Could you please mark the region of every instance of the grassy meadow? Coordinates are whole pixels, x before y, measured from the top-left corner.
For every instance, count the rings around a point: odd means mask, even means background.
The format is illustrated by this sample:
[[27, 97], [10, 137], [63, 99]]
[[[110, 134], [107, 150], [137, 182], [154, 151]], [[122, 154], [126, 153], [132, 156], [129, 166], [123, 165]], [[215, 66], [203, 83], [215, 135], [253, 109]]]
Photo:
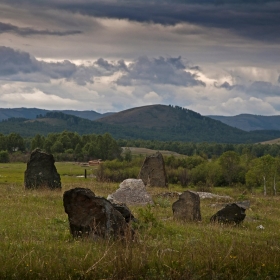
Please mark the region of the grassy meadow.
[[[64, 211], [62, 197], [65, 190], [76, 187], [90, 188], [96, 195], [105, 197], [118, 188], [118, 184], [97, 182], [92, 175], [86, 179], [76, 176], [83, 176], [85, 167], [70, 163], [55, 163], [62, 180], [62, 191], [35, 190], [24, 190], [23, 179], [26, 164], [20, 163], [0, 164], [0, 279], [142, 279], [280, 279], [280, 197], [264, 196], [260, 193], [250, 194], [238, 189], [221, 188], [213, 189], [213, 193], [233, 196], [235, 201], [249, 199], [252, 207], [246, 211], [247, 217], [240, 226], [210, 224], [209, 219], [219, 208], [210, 205], [224, 202], [207, 199], [201, 200], [202, 222], [184, 223], [173, 220], [171, 205], [176, 199], [158, 198], [157, 194], [168, 191], [185, 191], [180, 186], [170, 186], [169, 189], [149, 188], [148, 192], [154, 197], [155, 206], [129, 207], [140, 222], [134, 226], [136, 230], [135, 240], [103, 240], [73, 239], [69, 232], [67, 215]], [[94, 170], [87, 168], [87, 174], [94, 174]], [[264, 226], [263, 230], [256, 228], [260, 225]]]

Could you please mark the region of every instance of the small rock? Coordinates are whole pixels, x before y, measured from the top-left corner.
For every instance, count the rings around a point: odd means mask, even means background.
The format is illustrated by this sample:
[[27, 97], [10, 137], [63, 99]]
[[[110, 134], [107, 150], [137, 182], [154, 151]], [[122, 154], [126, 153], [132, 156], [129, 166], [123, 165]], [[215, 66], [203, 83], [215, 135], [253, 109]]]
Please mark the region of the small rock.
[[265, 229], [263, 225], [260, 225], [255, 228], [257, 229], [264, 230]]

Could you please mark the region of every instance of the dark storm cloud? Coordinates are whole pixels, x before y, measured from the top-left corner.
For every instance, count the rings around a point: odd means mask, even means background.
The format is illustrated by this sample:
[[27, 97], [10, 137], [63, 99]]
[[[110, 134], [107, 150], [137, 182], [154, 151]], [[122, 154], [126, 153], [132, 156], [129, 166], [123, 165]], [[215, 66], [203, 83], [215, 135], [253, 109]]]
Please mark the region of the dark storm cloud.
[[180, 57], [176, 58], [164, 58], [162, 57], [151, 59], [147, 57], [143, 56], [129, 65], [127, 69], [127, 73], [117, 80], [117, 84], [120, 85], [127, 86], [139, 83], [164, 84], [168, 84], [178, 86], [190, 87], [195, 86], [206, 86], [203, 82], [197, 79], [196, 75], [192, 74], [189, 72], [185, 71], [185, 67]]
[[13, 33], [22, 36], [42, 35], [62, 36], [73, 35], [77, 34], [81, 34], [82, 32], [77, 30], [63, 31], [58, 31], [42, 30], [38, 30], [31, 28], [21, 28], [17, 26], [10, 24], [0, 22], [0, 34], [3, 33]]
[[[274, 0], [195, 0], [156, 0], [152, 1], [144, 0], [136, 0], [132, 1], [124, 0], [72, 0], [67, 1], [63, 0], [43, 0], [39, 1], [23, 0], [2, 0], [9, 5], [19, 5], [30, 8], [61, 10], [96, 17], [120, 19], [125, 19], [145, 23], [156, 23], [164, 25], [174, 25], [180, 23], [188, 23], [209, 28], [216, 28], [228, 30], [245, 37], [262, 41], [275, 41], [279, 42], [280, 38], [279, 34], [280, 26], [280, 0]], [[38, 31], [31, 29], [9, 27], [20, 34], [41, 32], [52, 33], [52, 31]], [[183, 35], [186, 34], [201, 32], [197, 30], [191, 30], [183, 27], [173, 31]], [[54, 35], [65, 34], [62, 32], [53, 32]], [[70, 31], [74, 33], [79, 31]]]
[[[258, 40], [264, 40], [279, 41], [280, 17], [280, 5], [279, 0], [269, 1], [218, 1], [205, 1], [201, 0], [195, 1], [158, 1], [142, 1], [144, 0], [126, 1], [122, 0], [116, 1], [96, 1], [62, 1], [50, 4], [56, 8], [66, 10], [74, 13], [78, 13], [98, 17], [122, 19], [129, 19], [127, 20], [149, 23], [151, 22], [166, 25], [174, 25], [178, 23], [189, 23], [205, 27], [225, 29], [236, 33], [240, 35]], [[181, 29], [177, 32], [189, 34], [190, 30]]]

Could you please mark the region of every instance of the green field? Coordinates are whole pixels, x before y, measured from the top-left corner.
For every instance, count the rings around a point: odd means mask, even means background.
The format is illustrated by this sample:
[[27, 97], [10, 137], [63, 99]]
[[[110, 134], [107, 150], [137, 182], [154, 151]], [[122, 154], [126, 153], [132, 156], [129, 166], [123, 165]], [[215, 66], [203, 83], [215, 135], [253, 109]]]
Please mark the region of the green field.
[[[214, 193], [233, 196], [234, 200], [249, 199], [252, 207], [246, 211], [247, 217], [241, 226], [230, 226], [211, 224], [208, 219], [219, 209], [210, 206], [218, 201], [206, 199], [201, 201], [202, 222], [194, 223], [184, 223], [173, 220], [171, 206], [175, 199], [157, 198], [156, 194], [167, 191], [185, 191], [179, 186], [170, 186], [168, 190], [156, 188], [148, 189], [156, 204], [151, 207], [130, 207], [133, 213], [139, 220], [138, 225], [133, 225], [136, 229], [135, 240], [97, 240], [79, 239], [75, 240], [70, 236], [67, 216], [64, 211], [62, 197], [65, 190], [76, 187], [90, 188], [96, 195], [105, 197], [118, 188], [118, 184], [97, 182], [91, 175], [86, 179], [78, 176], [83, 176], [85, 168], [73, 163], [55, 163], [62, 180], [62, 191], [35, 190], [31, 191], [24, 190], [23, 179], [26, 164], [20, 163], [0, 164], [0, 279], [280, 279], [280, 196], [264, 197], [260, 194], [245, 194], [239, 189], [220, 188], [212, 189]], [[87, 167], [88, 175], [96, 172]], [[259, 225], [263, 226], [264, 230], [256, 229]]]

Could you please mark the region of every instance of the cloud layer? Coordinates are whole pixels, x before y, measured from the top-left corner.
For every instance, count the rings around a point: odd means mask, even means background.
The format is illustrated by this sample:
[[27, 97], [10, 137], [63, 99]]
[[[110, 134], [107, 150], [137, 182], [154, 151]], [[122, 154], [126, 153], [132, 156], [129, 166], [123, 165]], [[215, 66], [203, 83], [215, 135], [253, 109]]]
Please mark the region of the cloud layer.
[[3, 0], [0, 4], [0, 91], [0, 107], [32, 107], [64, 109], [94, 110], [99, 112], [118, 111], [132, 107], [158, 103], [177, 105], [191, 109], [205, 115], [212, 114], [232, 115], [244, 113], [271, 115], [280, 113], [280, 68], [279, 64], [280, 50], [280, 1], [204, 0], [154, 0], [129, 0], [43, 0], [39, 1], [23, 0]]

